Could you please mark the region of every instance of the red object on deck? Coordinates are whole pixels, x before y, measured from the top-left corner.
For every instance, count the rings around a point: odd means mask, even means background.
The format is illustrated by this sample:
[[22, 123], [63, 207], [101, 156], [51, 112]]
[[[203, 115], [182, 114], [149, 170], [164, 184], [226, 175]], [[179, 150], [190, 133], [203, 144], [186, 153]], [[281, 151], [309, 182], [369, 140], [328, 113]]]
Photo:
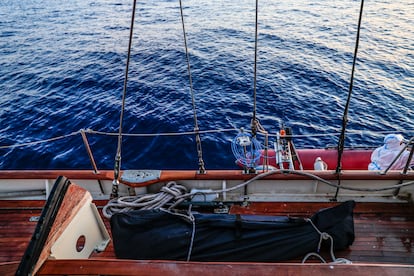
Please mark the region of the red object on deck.
[[[304, 170], [314, 170], [314, 163], [316, 158], [319, 157], [327, 164], [328, 170], [335, 170], [337, 166], [337, 162], [338, 154], [336, 149], [297, 149], [297, 153], [301, 161]], [[343, 151], [342, 160], [342, 170], [367, 170], [371, 159], [371, 155], [373, 150], [367, 149], [347, 149]], [[275, 152], [274, 150], [269, 150], [268, 153], [269, 165], [276, 167], [279, 167], [276, 163]], [[298, 162], [294, 162], [295, 164], [295, 169], [299, 169]], [[260, 160], [260, 165], [262, 165], [264, 159], [262, 156]], [[288, 165], [286, 164], [285, 168], [288, 168]]]

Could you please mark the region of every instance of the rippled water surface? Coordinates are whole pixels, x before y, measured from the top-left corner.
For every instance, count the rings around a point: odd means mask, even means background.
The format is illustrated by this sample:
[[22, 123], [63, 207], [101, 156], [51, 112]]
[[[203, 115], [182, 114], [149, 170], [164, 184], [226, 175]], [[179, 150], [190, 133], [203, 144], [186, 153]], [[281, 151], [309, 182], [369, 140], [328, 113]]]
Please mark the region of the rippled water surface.
[[[54, 1], [26, 0], [17, 1], [3, 0], [0, 4], [0, 141], [0, 169], [69, 168], [91, 168], [79, 130], [90, 129], [104, 133], [87, 135], [99, 169], [112, 168], [117, 148], [117, 136], [103, 134], [119, 132], [119, 125], [132, 3], [124, 0], [88, 0]], [[359, 1], [287, 1], [259, 0], [256, 114], [264, 128], [274, 134], [282, 123], [293, 128], [294, 134], [311, 136], [295, 138], [297, 147], [319, 147], [337, 143], [349, 86], [360, 5]], [[255, 0], [228, 1], [183, 0], [184, 13], [193, 89], [199, 128], [205, 130], [249, 128], [253, 112], [255, 24]], [[384, 132], [396, 131], [408, 137], [413, 136], [414, 76], [414, 4], [411, 0], [395, 1], [366, 1], [363, 14], [360, 42], [350, 109], [346, 146], [379, 145]], [[179, 1], [160, 0], [156, 1], [137, 1], [136, 15], [123, 126], [123, 132], [131, 134], [192, 132], [194, 126], [192, 102], [180, 14]], [[197, 155], [194, 135], [124, 136], [122, 146], [122, 168], [197, 168]], [[206, 169], [235, 167], [230, 144], [237, 130], [201, 134], [201, 140]], [[40, 141], [56, 138], [47, 143]]]

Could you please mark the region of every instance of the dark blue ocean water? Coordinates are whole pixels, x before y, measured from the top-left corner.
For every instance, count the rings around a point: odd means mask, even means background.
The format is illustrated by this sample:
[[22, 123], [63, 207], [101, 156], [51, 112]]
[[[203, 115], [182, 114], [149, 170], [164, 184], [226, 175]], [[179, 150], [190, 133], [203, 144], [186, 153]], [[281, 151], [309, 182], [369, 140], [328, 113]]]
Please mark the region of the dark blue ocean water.
[[[111, 133], [118, 132], [132, 2], [124, 0], [74, 0], [70, 1], [4, 0], [0, 2], [0, 169], [69, 168], [91, 168], [80, 133], [69, 135], [82, 129]], [[356, 1], [316, 1], [260, 0], [257, 69], [257, 116], [264, 128], [274, 135], [282, 123], [293, 128], [293, 134], [310, 136], [295, 138], [296, 147], [322, 147], [328, 144], [337, 144], [349, 85], [360, 3]], [[184, 11], [195, 101], [200, 130], [249, 128], [253, 110], [255, 0], [224, 1], [183, 0]], [[374, 0], [365, 3], [352, 100], [350, 106], [346, 146], [379, 145], [384, 133], [394, 131], [409, 137], [413, 136], [414, 76], [414, 2], [407, 0], [398, 1]], [[194, 130], [194, 122], [179, 6], [179, 2], [170, 0], [144, 1], [138, 1], [123, 127], [124, 132], [133, 134], [183, 132]], [[194, 135], [145, 137], [125, 136], [122, 145], [122, 168], [198, 168]], [[230, 144], [237, 131], [201, 134], [203, 154], [207, 169], [235, 167]], [[87, 134], [99, 169], [113, 169], [117, 145], [117, 136]], [[56, 138], [49, 142], [31, 143]]]

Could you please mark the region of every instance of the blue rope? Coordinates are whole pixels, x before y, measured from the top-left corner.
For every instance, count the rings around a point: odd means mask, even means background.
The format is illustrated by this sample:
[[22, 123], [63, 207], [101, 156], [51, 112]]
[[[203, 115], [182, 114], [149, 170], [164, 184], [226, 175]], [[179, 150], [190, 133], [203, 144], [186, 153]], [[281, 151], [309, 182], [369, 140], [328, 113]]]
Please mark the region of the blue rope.
[[251, 134], [241, 132], [233, 139], [232, 144], [232, 151], [237, 163], [239, 163], [246, 167], [250, 168], [254, 168], [257, 164], [261, 155], [262, 146], [256, 138], [253, 138]]

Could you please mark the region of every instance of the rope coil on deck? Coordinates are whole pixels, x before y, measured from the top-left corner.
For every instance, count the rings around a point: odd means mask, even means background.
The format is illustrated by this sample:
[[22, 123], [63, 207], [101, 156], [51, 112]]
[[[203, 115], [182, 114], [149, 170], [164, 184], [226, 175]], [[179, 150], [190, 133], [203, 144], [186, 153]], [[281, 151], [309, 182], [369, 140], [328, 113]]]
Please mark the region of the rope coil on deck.
[[182, 197], [182, 195], [187, 194], [187, 187], [180, 185], [175, 182], [171, 181], [161, 188], [160, 192], [155, 194], [149, 194], [134, 196], [125, 196], [113, 199], [108, 202], [104, 207], [102, 212], [105, 217], [109, 219], [113, 214], [121, 212], [126, 212], [134, 210], [142, 210], [159, 209], [164, 207], [167, 205], [171, 205], [166, 209], [171, 209], [173, 208], [185, 200], [185, 197]]
[[244, 187], [255, 181], [277, 173], [294, 174], [302, 175], [330, 186], [347, 190], [373, 192], [396, 189], [411, 185], [414, 185], [414, 181], [410, 181], [403, 183], [380, 188], [349, 187], [345, 185], [340, 186], [315, 175], [310, 173], [290, 170], [273, 170], [259, 174], [244, 182], [229, 188], [218, 190], [213, 190], [206, 192], [189, 193], [186, 187], [173, 181], [169, 182], [160, 189], [159, 193], [133, 196], [127, 196], [111, 199], [103, 209], [104, 216], [109, 219], [114, 214], [120, 212], [127, 212], [133, 210], [138, 210], [159, 209], [163, 208], [171, 210], [181, 203], [188, 199], [193, 197], [198, 194], [206, 195], [211, 194], [218, 194], [226, 192], [230, 192]]
[[[145, 210], [158, 209], [169, 214], [182, 217], [189, 221], [192, 225], [192, 230], [188, 252], [187, 257], [187, 261], [190, 261], [192, 252], [196, 228], [195, 219], [191, 211], [191, 204], [189, 207], [187, 214], [179, 213], [173, 211], [173, 208], [182, 202], [188, 197], [195, 195], [187, 193], [187, 187], [180, 185], [173, 181], [171, 181], [161, 188], [159, 193], [139, 196], [126, 196], [112, 199], [108, 203], [102, 210], [104, 217], [110, 219], [113, 214], [121, 212], [126, 212], [134, 210]], [[170, 206], [164, 209], [168, 205]]]

